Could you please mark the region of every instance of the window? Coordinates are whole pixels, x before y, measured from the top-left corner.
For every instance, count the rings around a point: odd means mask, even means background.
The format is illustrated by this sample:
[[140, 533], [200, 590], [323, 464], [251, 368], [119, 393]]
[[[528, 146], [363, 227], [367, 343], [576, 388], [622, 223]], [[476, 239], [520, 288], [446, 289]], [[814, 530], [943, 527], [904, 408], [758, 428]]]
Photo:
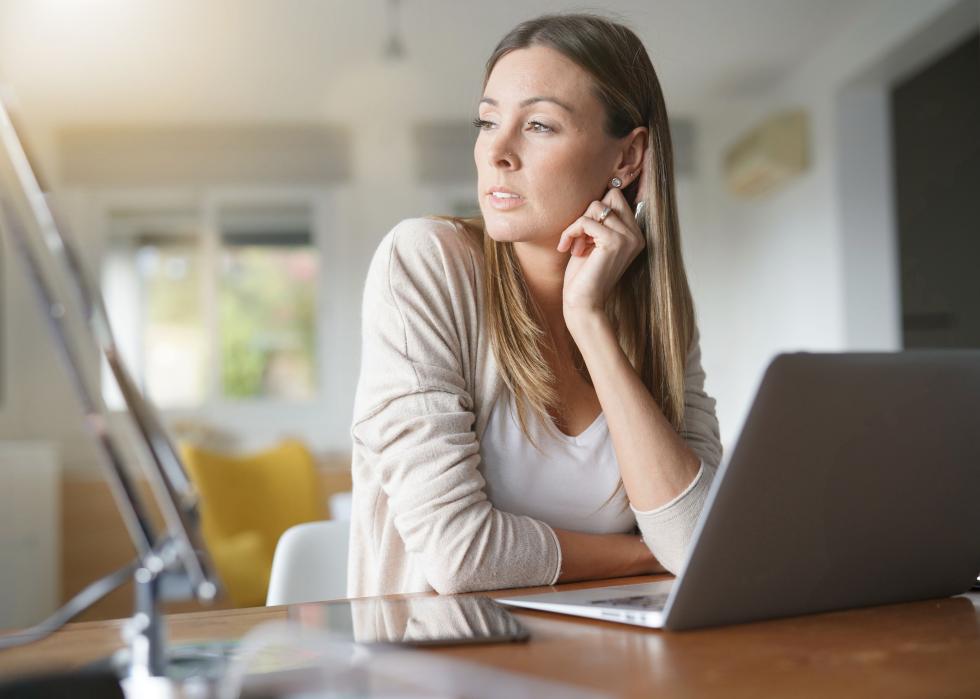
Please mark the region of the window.
[[[214, 402], [263, 399], [304, 400], [315, 397], [317, 384], [316, 357], [316, 329], [319, 256], [314, 242], [311, 207], [305, 205], [213, 206], [208, 209], [112, 210], [108, 216], [108, 235], [103, 271], [103, 287], [111, 323], [122, 353], [138, 384], [160, 408], [191, 408]], [[121, 407], [122, 400], [106, 372], [102, 373], [104, 390], [109, 407]]]
[[318, 258], [312, 243], [308, 218], [300, 211], [264, 212], [240, 210], [226, 213], [222, 218], [219, 320], [221, 380], [222, 395], [229, 398], [268, 398], [307, 399], [312, 397], [315, 385], [315, 305]]

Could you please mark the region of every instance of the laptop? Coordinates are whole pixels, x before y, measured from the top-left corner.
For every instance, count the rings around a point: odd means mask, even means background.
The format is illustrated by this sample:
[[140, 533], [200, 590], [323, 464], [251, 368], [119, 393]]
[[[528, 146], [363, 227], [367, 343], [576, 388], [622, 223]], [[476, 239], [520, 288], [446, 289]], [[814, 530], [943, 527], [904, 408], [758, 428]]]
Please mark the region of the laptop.
[[769, 364], [735, 448], [716, 475], [692, 539], [687, 560], [676, 580], [499, 598], [501, 604], [667, 629], [692, 629], [842, 609], [950, 596], [969, 590], [977, 581], [980, 559], [980, 350], [919, 350], [894, 353], [781, 354]]

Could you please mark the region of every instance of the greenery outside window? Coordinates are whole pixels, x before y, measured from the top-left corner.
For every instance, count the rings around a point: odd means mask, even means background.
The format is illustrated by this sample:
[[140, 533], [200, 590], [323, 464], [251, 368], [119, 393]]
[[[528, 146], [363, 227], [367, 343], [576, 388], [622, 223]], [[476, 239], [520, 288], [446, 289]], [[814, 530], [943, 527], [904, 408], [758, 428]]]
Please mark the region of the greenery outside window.
[[[191, 210], [110, 212], [102, 281], [112, 325], [123, 354], [140, 385], [161, 409], [193, 408], [215, 401], [265, 400], [307, 400], [315, 397], [317, 384], [316, 357], [316, 330], [319, 257], [313, 238], [311, 214], [308, 205], [219, 208], [208, 226], [204, 215]], [[121, 401], [104, 371], [103, 388], [110, 407], [121, 407]]]

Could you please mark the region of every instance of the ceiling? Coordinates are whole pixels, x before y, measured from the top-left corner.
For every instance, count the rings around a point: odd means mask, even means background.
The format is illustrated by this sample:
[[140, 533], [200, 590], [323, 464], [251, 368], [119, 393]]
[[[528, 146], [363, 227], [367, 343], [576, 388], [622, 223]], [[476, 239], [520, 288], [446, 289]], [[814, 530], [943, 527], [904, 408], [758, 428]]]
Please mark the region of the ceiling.
[[[483, 62], [501, 36], [521, 20], [548, 11], [581, 9], [583, 5], [542, 0], [498, 0], [489, 4], [449, 0], [403, 0], [398, 17], [408, 56], [397, 66], [381, 58], [387, 23], [386, 0], [343, 2], [331, 0], [141, 0], [0, 0], [0, 81], [13, 87], [25, 111], [47, 123], [219, 121], [299, 121], [362, 117], [374, 120], [467, 115], [478, 97]], [[691, 112], [708, 101], [756, 95], [781, 80], [868, 6], [868, 0], [624, 0], [606, 3], [602, 11], [626, 20], [643, 38], [659, 72], [672, 113]]]

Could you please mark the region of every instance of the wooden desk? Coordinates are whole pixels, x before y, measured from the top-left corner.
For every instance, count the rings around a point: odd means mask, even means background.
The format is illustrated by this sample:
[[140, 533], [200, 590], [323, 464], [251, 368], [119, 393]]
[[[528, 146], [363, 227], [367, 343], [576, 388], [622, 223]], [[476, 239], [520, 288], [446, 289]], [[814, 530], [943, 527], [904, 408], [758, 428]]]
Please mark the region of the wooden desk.
[[[894, 697], [980, 697], [980, 593], [953, 598], [832, 613], [689, 632], [663, 632], [605, 622], [530, 611], [516, 611], [533, 636], [529, 643], [460, 647], [426, 651], [511, 671], [603, 690], [622, 697], [684, 696], [773, 697], [883, 696]], [[74, 623], [43, 642], [28, 647], [0, 652], [0, 675], [72, 667], [106, 656], [119, 646], [120, 621]], [[171, 642], [237, 637], [263, 621], [285, 619], [287, 607], [276, 607], [175, 614], [168, 617]], [[559, 586], [563, 589], [642, 582], [659, 578], [651, 577]]]

